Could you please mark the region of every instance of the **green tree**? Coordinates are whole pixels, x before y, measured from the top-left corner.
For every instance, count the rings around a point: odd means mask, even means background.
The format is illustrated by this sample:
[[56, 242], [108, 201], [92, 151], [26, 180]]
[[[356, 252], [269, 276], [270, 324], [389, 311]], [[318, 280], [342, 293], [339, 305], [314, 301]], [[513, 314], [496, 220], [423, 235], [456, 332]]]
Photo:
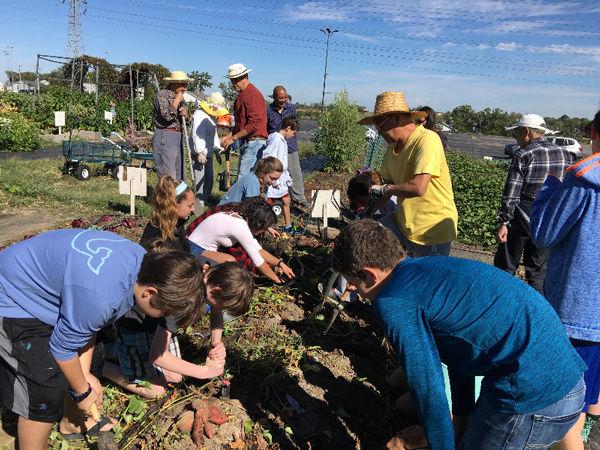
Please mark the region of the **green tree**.
[[237, 92], [233, 87], [230, 82], [221, 82], [218, 86], [227, 102], [234, 102], [236, 97], [237, 97]]
[[460, 132], [465, 133], [472, 132], [477, 129], [479, 122], [476, 111], [474, 111], [471, 105], [463, 105], [455, 108], [445, 115], [450, 126]]
[[211, 81], [212, 77], [208, 72], [203, 72], [193, 71], [188, 73], [188, 77], [194, 80], [188, 85], [188, 90], [192, 92], [204, 92], [205, 88], [209, 88], [213, 85]]
[[26, 71], [19, 74], [19, 72], [11, 71], [7, 70], [5, 72], [7, 79], [11, 80], [14, 82], [19, 81], [20, 78], [23, 81], [32, 81], [36, 80], [36, 76], [35, 72], [30, 72]]
[[357, 123], [362, 117], [357, 104], [349, 101], [347, 91], [343, 90], [336, 95], [333, 102], [319, 119], [319, 128], [316, 133], [315, 139], [317, 152], [329, 158], [324, 169], [330, 172], [351, 172], [362, 164], [366, 147], [365, 134], [366, 128]]

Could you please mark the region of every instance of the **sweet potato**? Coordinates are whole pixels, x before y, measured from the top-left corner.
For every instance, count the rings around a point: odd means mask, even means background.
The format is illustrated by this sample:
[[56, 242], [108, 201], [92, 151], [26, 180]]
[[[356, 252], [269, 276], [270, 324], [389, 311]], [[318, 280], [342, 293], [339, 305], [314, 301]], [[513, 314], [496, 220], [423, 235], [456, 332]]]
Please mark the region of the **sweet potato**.
[[213, 437], [215, 433], [215, 425], [209, 422], [204, 425], [204, 435], [209, 439]]
[[199, 407], [196, 411], [194, 417], [194, 421], [192, 433], [192, 439], [197, 447], [202, 447], [203, 442], [203, 438], [204, 426], [208, 421], [208, 411], [206, 407]]
[[194, 411], [185, 411], [181, 413], [177, 421], [177, 426], [178, 430], [184, 433], [188, 433], [192, 431], [194, 420]]
[[215, 405], [211, 403], [208, 407], [208, 420], [212, 423], [218, 425], [220, 425], [228, 421], [228, 417]]

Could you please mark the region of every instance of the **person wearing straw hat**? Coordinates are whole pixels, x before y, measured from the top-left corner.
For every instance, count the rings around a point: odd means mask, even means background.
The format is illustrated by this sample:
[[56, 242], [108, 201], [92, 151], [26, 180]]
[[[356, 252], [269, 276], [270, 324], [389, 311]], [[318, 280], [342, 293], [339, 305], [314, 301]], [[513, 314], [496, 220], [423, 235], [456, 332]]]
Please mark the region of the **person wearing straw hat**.
[[458, 216], [455, 204], [449, 172], [441, 141], [437, 133], [417, 124], [427, 116], [425, 111], [411, 111], [402, 92], [383, 92], [377, 96], [373, 113], [358, 122], [364, 125], [374, 125], [389, 145], [382, 164], [381, 176], [388, 184], [372, 186], [372, 191], [383, 195], [382, 205], [395, 195], [398, 201], [398, 211], [386, 226], [390, 227], [398, 237], [410, 256], [449, 255], [452, 241], [456, 238]]
[[235, 123], [233, 133], [221, 138], [221, 144], [226, 149], [238, 140], [242, 142], [238, 164], [238, 177], [242, 177], [252, 170], [256, 162], [261, 156], [266, 145], [267, 131], [267, 113], [264, 98], [260, 91], [248, 80], [248, 73], [252, 71], [240, 62], [229, 66], [227, 75], [233, 87], [238, 93], [234, 105], [234, 111]]
[[154, 99], [154, 119], [156, 132], [153, 139], [154, 165], [159, 176], [169, 175], [173, 178], [183, 180], [185, 172], [185, 160], [183, 153], [181, 134], [181, 119], [187, 117], [187, 110], [183, 102], [187, 85], [191, 80], [184, 71], [175, 71], [168, 77], [162, 79], [168, 83], [166, 89], [159, 90]]
[[200, 209], [203, 209], [204, 203], [208, 201], [212, 192], [213, 182], [213, 163], [212, 158], [214, 154], [218, 155], [221, 149], [220, 141], [217, 132], [218, 118], [230, 114], [225, 105], [225, 100], [222, 94], [218, 92], [212, 92], [205, 100], [201, 100], [198, 105], [199, 107], [194, 113], [192, 117], [192, 123], [190, 139], [190, 144], [193, 162], [194, 178], [196, 185], [196, 198]]
[[542, 294], [547, 260], [550, 250], [536, 246], [531, 237], [530, 228], [530, 215], [533, 202], [549, 174], [552, 174], [561, 180], [573, 159], [569, 152], [544, 139], [545, 134], [550, 132], [543, 118], [536, 114], [526, 114], [513, 126], [507, 127], [521, 148], [514, 153], [504, 187], [501, 206], [498, 214], [499, 226], [497, 233], [498, 247], [494, 260], [494, 266], [514, 274], [523, 255], [526, 281]]

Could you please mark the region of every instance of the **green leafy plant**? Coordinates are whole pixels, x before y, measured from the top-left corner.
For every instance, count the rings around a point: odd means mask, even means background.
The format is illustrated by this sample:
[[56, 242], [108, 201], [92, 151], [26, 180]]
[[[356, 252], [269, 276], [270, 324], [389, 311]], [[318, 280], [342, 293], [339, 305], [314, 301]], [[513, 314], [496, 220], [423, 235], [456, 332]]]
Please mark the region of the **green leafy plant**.
[[5, 112], [0, 114], [0, 150], [7, 151], [19, 151], [26, 152], [35, 150], [40, 147], [41, 141], [36, 124], [29, 120], [23, 115], [17, 112]]
[[485, 246], [491, 246], [496, 244], [495, 236], [498, 225], [497, 218], [497, 213], [500, 206], [502, 192], [507, 170], [507, 164], [490, 161], [480, 160], [458, 152], [448, 151], [446, 155], [452, 181], [454, 196], [459, 218], [458, 225], [458, 240], [464, 243]]
[[356, 123], [361, 119], [362, 115], [356, 104], [349, 101], [347, 91], [342, 91], [335, 96], [333, 102], [319, 119], [320, 127], [315, 134], [316, 151], [320, 154], [326, 156], [328, 160], [324, 169], [329, 172], [343, 172], [350, 173], [361, 165], [365, 149], [365, 127]]

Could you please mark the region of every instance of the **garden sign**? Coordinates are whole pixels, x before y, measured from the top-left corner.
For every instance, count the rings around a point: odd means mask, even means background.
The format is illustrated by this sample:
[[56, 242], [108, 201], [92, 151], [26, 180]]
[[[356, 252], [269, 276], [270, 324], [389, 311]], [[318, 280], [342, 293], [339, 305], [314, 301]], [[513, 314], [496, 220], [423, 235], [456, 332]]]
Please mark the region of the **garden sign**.
[[119, 180], [119, 194], [130, 195], [130, 214], [135, 216], [135, 195], [143, 197], [147, 195], [147, 170], [144, 168], [133, 167], [121, 165], [117, 176]]

